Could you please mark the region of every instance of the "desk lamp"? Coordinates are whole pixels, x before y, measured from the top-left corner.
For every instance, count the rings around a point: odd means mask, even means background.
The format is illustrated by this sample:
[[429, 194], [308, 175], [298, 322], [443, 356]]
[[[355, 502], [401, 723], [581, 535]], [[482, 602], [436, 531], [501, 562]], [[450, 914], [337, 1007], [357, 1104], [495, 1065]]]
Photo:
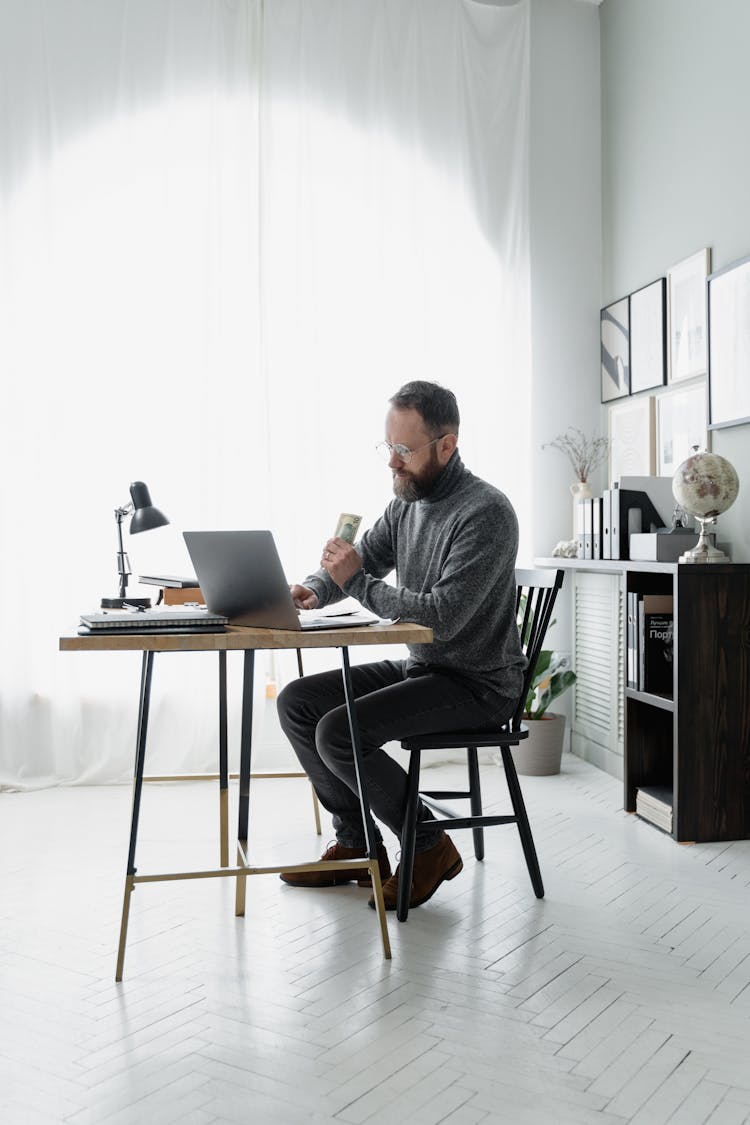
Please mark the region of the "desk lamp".
[[123, 547], [122, 522], [129, 514], [133, 513], [129, 529], [131, 535], [135, 534], [168, 524], [169, 520], [160, 510], [153, 506], [148, 487], [141, 480], [130, 484], [131, 501], [125, 506], [115, 509], [118, 539], [117, 565], [119, 578], [119, 597], [103, 598], [101, 602], [101, 608], [122, 608], [124, 603], [146, 609], [151, 605], [151, 598], [126, 597], [128, 578], [131, 572], [128, 556]]

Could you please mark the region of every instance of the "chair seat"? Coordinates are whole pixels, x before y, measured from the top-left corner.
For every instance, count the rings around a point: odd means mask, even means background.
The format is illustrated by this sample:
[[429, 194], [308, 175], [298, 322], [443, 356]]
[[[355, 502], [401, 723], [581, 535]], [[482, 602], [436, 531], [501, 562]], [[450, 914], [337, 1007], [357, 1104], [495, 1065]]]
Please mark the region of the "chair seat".
[[446, 749], [472, 747], [497, 747], [503, 745], [516, 745], [522, 740], [528, 737], [528, 728], [522, 723], [519, 729], [512, 730], [505, 726], [489, 732], [486, 728], [479, 730], [462, 730], [414, 736], [401, 741], [401, 748], [408, 751]]

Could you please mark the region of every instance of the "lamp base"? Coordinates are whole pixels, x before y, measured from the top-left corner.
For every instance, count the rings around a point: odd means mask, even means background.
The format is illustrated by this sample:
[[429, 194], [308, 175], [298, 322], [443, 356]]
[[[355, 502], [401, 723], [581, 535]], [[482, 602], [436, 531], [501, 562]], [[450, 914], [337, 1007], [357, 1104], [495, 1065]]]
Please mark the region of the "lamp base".
[[151, 598], [135, 597], [129, 597], [104, 597], [101, 601], [101, 609], [120, 609], [126, 606], [133, 606], [146, 609], [151, 608]]

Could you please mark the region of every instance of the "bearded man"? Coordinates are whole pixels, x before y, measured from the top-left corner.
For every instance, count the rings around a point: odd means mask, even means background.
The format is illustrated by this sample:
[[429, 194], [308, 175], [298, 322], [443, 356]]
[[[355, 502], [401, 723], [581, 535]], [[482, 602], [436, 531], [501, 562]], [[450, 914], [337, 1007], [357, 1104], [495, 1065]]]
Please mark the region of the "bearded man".
[[[318, 571], [290, 589], [297, 608], [325, 607], [350, 595], [378, 616], [425, 625], [433, 630], [433, 644], [409, 646], [409, 659], [380, 661], [351, 667], [369, 801], [374, 818], [400, 838], [407, 787], [406, 771], [382, 749], [385, 743], [419, 734], [468, 728], [496, 728], [515, 712], [526, 662], [521, 652], [515, 612], [518, 523], [512, 506], [504, 493], [473, 475], [463, 464], [458, 451], [459, 412], [454, 394], [436, 383], [413, 380], [392, 396], [385, 422], [385, 440], [380, 446], [392, 473], [395, 498], [355, 547], [339, 536], [326, 542]], [[341, 673], [333, 671], [296, 679], [279, 694], [278, 708], [281, 725], [324, 807], [331, 811], [336, 840], [321, 857], [327, 861], [367, 856]], [[435, 822], [426, 806], [420, 805], [410, 907], [419, 906], [462, 870], [462, 860], [453, 842]], [[313, 887], [370, 882], [366, 868], [341, 871], [287, 872], [280, 877], [292, 886]], [[377, 823], [378, 858], [386, 909], [396, 910], [399, 870], [393, 874]], [[395, 585], [384, 580], [395, 570]]]

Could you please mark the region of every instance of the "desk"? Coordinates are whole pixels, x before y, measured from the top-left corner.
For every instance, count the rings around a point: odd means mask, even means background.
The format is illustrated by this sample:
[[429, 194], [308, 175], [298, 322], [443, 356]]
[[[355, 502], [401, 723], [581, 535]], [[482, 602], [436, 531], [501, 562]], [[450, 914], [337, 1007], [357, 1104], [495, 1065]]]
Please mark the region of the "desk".
[[[363, 766], [350, 671], [348, 647], [386, 644], [431, 643], [433, 633], [425, 627], [404, 623], [305, 632], [254, 628], [229, 627], [224, 633], [183, 634], [113, 634], [102, 636], [62, 636], [59, 641], [60, 651], [140, 651], [142, 655], [130, 837], [115, 981], [122, 980], [131, 894], [137, 883], [199, 878], [236, 877], [236, 916], [245, 915], [246, 880], [248, 875], [367, 866], [371, 875], [385, 958], [390, 958], [390, 949], [374, 833]], [[342, 672], [367, 848], [367, 860], [310, 861], [294, 865], [255, 867], [248, 858], [249, 791], [251, 767], [254, 658], [256, 650], [338, 648], [342, 657]], [[156, 653], [179, 652], [214, 652], [219, 654], [220, 705], [219, 752], [220, 807], [226, 818], [228, 805], [226, 677], [226, 655], [230, 650], [244, 653], [240, 748], [237, 865], [197, 871], [138, 874], [135, 862], [154, 657]]]

